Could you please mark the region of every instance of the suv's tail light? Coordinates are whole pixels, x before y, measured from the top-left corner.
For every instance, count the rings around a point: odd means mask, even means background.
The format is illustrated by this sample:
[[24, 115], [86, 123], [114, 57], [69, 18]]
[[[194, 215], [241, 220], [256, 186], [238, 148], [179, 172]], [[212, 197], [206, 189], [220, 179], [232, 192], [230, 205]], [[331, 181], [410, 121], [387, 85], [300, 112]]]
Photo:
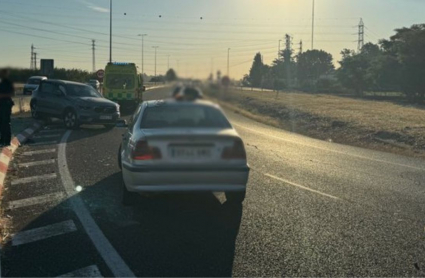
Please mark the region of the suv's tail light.
[[161, 154], [160, 150], [156, 147], [153, 147], [149, 146], [147, 141], [141, 141], [137, 142], [132, 152], [132, 158], [135, 160], [150, 160], [161, 159]]
[[224, 148], [222, 154], [222, 159], [245, 159], [246, 161], [246, 154], [242, 140], [238, 139], [237, 138], [234, 142], [233, 146]]

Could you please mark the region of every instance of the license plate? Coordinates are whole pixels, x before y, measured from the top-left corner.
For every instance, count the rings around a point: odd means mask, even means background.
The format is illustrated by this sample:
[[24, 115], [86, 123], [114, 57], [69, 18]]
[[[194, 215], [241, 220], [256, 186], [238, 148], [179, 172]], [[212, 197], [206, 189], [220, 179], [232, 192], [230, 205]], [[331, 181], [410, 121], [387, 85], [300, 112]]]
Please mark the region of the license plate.
[[187, 159], [196, 159], [207, 158], [211, 157], [211, 149], [209, 148], [189, 147], [174, 147], [170, 149], [170, 155], [172, 158]]
[[100, 120], [112, 120], [112, 116], [106, 115], [102, 115], [101, 117], [100, 115]]

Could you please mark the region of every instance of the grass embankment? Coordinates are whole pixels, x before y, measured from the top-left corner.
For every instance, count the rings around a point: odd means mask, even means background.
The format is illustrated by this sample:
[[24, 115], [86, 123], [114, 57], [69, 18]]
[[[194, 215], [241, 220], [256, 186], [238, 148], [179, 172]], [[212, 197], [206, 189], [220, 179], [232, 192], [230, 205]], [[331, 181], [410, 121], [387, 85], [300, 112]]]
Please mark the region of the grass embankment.
[[290, 131], [325, 140], [346, 144], [415, 156], [425, 157], [425, 109], [404, 106], [388, 102], [363, 100], [329, 95], [292, 92], [280, 92], [242, 91], [235, 89], [219, 92], [205, 88], [206, 95], [217, 100], [224, 106], [255, 120]]

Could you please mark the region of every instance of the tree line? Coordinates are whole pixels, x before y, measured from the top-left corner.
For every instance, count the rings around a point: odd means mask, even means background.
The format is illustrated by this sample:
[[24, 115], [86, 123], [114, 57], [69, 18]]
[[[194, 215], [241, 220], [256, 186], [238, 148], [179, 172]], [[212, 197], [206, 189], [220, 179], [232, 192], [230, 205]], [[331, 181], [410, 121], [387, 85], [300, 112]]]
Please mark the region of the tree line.
[[246, 86], [259, 87], [277, 90], [289, 88], [294, 88], [306, 91], [325, 93], [352, 93], [362, 97], [367, 91], [380, 92], [399, 92], [408, 98], [415, 101], [425, 101], [425, 24], [417, 24], [409, 28], [405, 27], [395, 30], [395, 34], [388, 39], [381, 39], [378, 44], [368, 43], [363, 46], [360, 51], [345, 49], [341, 51], [342, 59], [338, 61], [339, 67], [335, 69], [332, 55], [322, 50], [309, 50], [295, 55], [291, 49], [285, 49], [280, 52], [278, 58], [273, 61], [271, 65], [263, 64], [261, 53], [257, 53], [254, 57], [253, 63], [249, 73], [244, 76], [242, 84]]

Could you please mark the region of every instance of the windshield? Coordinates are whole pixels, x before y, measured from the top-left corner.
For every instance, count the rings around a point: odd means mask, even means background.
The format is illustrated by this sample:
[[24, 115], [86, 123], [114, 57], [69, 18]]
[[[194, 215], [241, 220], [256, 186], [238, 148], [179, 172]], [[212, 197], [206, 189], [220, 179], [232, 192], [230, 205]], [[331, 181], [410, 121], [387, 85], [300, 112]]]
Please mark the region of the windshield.
[[39, 85], [41, 81], [41, 79], [33, 78], [32, 78], [28, 80], [27, 84], [35, 85]]
[[135, 85], [134, 80], [135, 82], [135, 78], [134, 75], [128, 74], [108, 74], [106, 77], [106, 87], [110, 89], [123, 89], [125, 90], [134, 89]]
[[141, 129], [160, 128], [231, 128], [230, 124], [222, 113], [217, 109], [208, 106], [186, 105], [163, 105], [165, 106], [147, 107], [145, 110], [142, 117], [141, 125]]
[[66, 88], [66, 92], [67, 96], [76, 97], [90, 97], [97, 98], [102, 97], [95, 89], [89, 86], [84, 85], [80, 85], [68, 84]]

